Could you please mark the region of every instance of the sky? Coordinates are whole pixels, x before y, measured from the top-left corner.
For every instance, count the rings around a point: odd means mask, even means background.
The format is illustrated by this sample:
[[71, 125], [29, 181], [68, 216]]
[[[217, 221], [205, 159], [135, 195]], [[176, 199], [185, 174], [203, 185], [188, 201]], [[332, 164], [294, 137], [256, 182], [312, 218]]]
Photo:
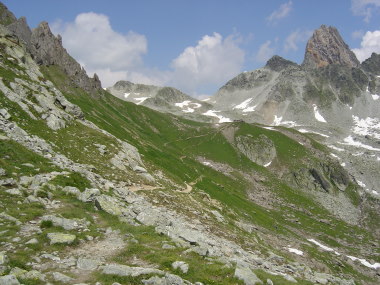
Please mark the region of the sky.
[[48, 22], [54, 34], [62, 36], [64, 48], [84, 67], [91, 77], [96, 72], [101, 79], [103, 87], [109, 87], [119, 80], [128, 80], [133, 82], [163, 86], [173, 86], [190, 95], [201, 98], [213, 94], [230, 79], [242, 72], [262, 67], [270, 57], [276, 54], [300, 64], [303, 60], [306, 42], [313, 32], [323, 24], [336, 27], [346, 42], [362, 62], [374, 52], [380, 53], [380, 0], [278, 0], [266, 1], [244, 0], [76, 0], [0, 0], [18, 17], [25, 16], [30, 27], [35, 28], [42, 21]]

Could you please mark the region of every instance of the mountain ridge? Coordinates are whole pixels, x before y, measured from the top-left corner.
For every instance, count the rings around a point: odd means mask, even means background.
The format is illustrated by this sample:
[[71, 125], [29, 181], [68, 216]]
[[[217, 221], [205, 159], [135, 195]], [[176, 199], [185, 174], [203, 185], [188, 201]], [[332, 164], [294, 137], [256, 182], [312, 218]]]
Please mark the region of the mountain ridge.
[[[4, 26], [0, 26], [0, 211], [2, 230], [0, 234], [0, 284], [78, 284], [163, 284], [319, 284], [378, 284], [377, 270], [380, 266], [379, 237], [379, 202], [342, 164], [340, 159], [331, 155], [331, 149], [319, 143], [309, 135], [289, 128], [248, 123], [241, 121], [214, 124], [197, 122], [120, 100], [103, 89], [99, 97], [78, 86], [59, 61], [39, 66], [26, 46]], [[295, 73], [302, 77], [299, 67], [278, 59], [273, 61], [272, 70], [268, 67], [245, 75], [263, 85], [281, 76], [293, 78]], [[176, 103], [178, 94], [172, 89], [164, 89], [162, 96]], [[290, 90], [286, 84], [279, 84], [271, 99], [284, 99], [280, 90]], [[249, 108], [250, 101], [244, 101], [235, 110]]]

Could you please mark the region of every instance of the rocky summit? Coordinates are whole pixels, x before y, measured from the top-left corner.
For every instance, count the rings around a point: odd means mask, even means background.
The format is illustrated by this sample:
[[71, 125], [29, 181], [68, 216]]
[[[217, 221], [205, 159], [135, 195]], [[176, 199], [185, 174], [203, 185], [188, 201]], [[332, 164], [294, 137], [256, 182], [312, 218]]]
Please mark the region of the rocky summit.
[[[361, 65], [348, 64], [346, 55], [341, 55], [342, 62], [334, 61], [324, 66], [309, 68], [275, 56], [261, 69], [243, 73], [230, 80], [207, 102], [194, 99], [174, 88], [143, 85], [122, 81], [104, 91], [97, 76], [91, 79], [62, 46], [61, 37], [53, 35], [45, 21], [33, 30], [29, 28], [25, 18], [18, 19], [1, 4], [0, 13], [0, 285], [37, 284], [71, 284], [106, 285], [129, 284], [226, 284], [374, 284], [380, 283], [380, 199], [378, 189], [378, 117], [365, 117], [376, 112], [378, 83], [377, 54]], [[345, 93], [346, 84], [350, 84], [350, 94]], [[330, 28], [337, 41], [342, 39]], [[341, 124], [346, 117], [352, 120]]]

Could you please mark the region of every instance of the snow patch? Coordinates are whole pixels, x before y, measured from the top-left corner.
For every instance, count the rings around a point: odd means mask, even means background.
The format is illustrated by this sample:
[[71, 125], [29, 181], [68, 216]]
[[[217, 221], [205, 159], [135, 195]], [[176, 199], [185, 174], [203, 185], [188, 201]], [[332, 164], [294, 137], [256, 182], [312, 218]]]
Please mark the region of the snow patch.
[[374, 101], [378, 100], [380, 97], [378, 94], [371, 94], [372, 97]]
[[207, 98], [200, 101], [206, 102], [210, 100], [212, 98]]
[[366, 260], [365, 259], [361, 259], [353, 256], [346, 256], [350, 259], [354, 261], [358, 260], [361, 264], [365, 266], [373, 269], [377, 269], [380, 268], [380, 263], [376, 263], [372, 264]]
[[294, 253], [301, 256], [303, 255], [303, 251], [293, 248], [288, 248], [288, 251], [292, 253]]
[[203, 113], [203, 115], [208, 116], [217, 117], [219, 119], [219, 123], [232, 122], [232, 120], [228, 118], [221, 115], [219, 115], [215, 114], [221, 111], [209, 110], [207, 112]]
[[313, 239], [308, 239], [308, 241], [313, 243], [320, 247], [321, 248], [326, 251], [333, 252], [337, 255], [340, 255], [340, 253], [339, 253], [333, 249], [326, 246]]
[[238, 105], [237, 105], [232, 109], [246, 109], [248, 105], [253, 99], [254, 98], [248, 98], [248, 99], [244, 101]]
[[355, 134], [363, 136], [367, 136], [366, 135], [374, 137], [376, 139], [380, 139], [380, 121], [378, 118], [374, 118], [368, 117], [364, 119], [362, 119], [358, 117], [353, 115], [352, 118], [355, 124], [355, 125], [352, 130]]
[[380, 195], [379, 194], [377, 191], [373, 190], [372, 189], [372, 194], [376, 195]]
[[256, 107], [258, 106], [256, 105], [252, 107], [249, 107], [245, 109], [242, 110], [243, 113], [250, 112], [254, 112]]
[[330, 153], [331, 156], [335, 158], [340, 159], [338, 156], [333, 153]]
[[282, 115], [281, 117], [277, 117], [276, 114], [274, 120], [272, 124], [276, 126], [280, 125], [282, 120]]
[[181, 103], [175, 103], [175, 106], [182, 108], [187, 107], [191, 101], [187, 100], [186, 100]]
[[303, 129], [299, 129], [298, 131], [302, 133], [312, 133], [325, 137], [329, 138], [328, 137], [330, 136], [321, 133], [309, 130]]
[[267, 167], [271, 165], [272, 161], [269, 162], [265, 164], [264, 163], [264, 167]]
[[129, 93], [124, 93], [124, 98], [129, 98], [127, 97], [131, 94]]
[[329, 145], [327, 146], [334, 150], [341, 152], [346, 151], [344, 149], [336, 147], [337, 146], [331, 145]]
[[211, 166], [213, 165], [209, 162], [205, 161], [201, 163], [204, 165], [207, 166]]
[[149, 98], [150, 97], [140, 97], [138, 98], [134, 98], [134, 100], [138, 101], [137, 104], [138, 105], [142, 104], [145, 100]]
[[358, 141], [355, 141], [352, 136], [349, 136], [343, 140], [345, 142], [340, 142], [340, 144], [349, 145], [366, 149], [376, 151], [380, 151], [380, 149], [379, 148], [375, 148], [371, 146], [364, 144]]
[[363, 188], [367, 187], [366, 186], [366, 184], [361, 181], [357, 180], [358, 185]]
[[314, 115], [316, 120], [322, 122], [327, 123], [327, 122], [321, 114], [319, 113], [317, 105], [313, 104], [314, 111]]

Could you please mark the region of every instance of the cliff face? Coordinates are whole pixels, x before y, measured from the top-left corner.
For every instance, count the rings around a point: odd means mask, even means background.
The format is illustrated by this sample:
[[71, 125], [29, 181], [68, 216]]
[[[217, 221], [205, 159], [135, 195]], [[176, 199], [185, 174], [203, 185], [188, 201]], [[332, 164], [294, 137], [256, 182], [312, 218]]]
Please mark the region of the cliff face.
[[95, 94], [101, 90], [101, 83], [97, 75], [95, 73], [93, 79], [89, 77], [86, 72], [75, 59], [70, 56], [62, 44], [62, 39], [60, 35], [56, 36], [52, 33], [47, 22], [41, 22], [37, 28], [31, 30], [24, 17], [17, 19], [4, 5], [0, 3], [0, 23], [6, 26], [7, 29], [12, 33], [25, 45], [27, 50], [38, 64], [46, 66], [53, 65], [60, 66], [63, 70], [71, 79], [72, 83], [90, 93]]
[[335, 27], [329, 27], [322, 25], [319, 29], [315, 30], [312, 36], [309, 40], [306, 47], [305, 56], [304, 61], [302, 65], [306, 68], [317, 68], [324, 67], [331, 64], [335, 64], [344, 65], [350, 67], [358, 67], [360, 64], [355, 55], [349, 48], [340, 35], [338, 31]]

